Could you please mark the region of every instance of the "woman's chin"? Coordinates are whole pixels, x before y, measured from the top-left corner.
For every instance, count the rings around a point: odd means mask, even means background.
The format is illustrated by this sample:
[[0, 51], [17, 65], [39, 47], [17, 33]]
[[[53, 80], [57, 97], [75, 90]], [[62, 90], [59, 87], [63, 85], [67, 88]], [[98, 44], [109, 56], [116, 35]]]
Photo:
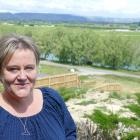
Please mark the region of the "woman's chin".
[[28, 97], [31, 93], [31, 89], [26, 88], [28, 89], [24, 88], [23, 89], [19, 89], [14, 91], [12, 91], [13, 95], [17, 97], [18, 98], [24, 98]]

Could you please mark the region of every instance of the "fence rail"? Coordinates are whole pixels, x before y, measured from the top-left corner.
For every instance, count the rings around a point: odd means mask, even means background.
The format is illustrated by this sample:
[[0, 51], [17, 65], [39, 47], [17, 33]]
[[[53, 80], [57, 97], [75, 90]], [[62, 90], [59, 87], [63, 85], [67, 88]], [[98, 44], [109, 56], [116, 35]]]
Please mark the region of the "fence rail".
[[102, 85], [94, 88], [95, 90], [100, 91], [121, 91], [122, 89], [121, 85], [116, 83], [110, 83], [108, 84]]
[[49, 76], [45, 78], [37, 79], [35, 87], [41, 87], [46, 86], [55, 88], [64, 87], [78, 87], [80, 82], [79, 81], [78, 75], [75, 73], [72, 73], [68, 74], [57, 75], [53, 76]]

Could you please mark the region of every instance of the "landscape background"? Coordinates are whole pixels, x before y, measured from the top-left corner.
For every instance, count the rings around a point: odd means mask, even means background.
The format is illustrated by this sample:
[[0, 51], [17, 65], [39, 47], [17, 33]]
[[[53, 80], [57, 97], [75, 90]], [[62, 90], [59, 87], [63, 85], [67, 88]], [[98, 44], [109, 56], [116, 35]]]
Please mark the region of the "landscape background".
[[[87, 0], [86, 2], [82, 0], [76, 1], [42, 0], [41, 1], [31, 0], [27, 2], [23, 0], [18, 1], [14, 0], [0, 0], [0, 36], [10, 33], [22, 34], [33, 38], [33, 39], [39, 47], [41, 54], [41, 62], [39, 66], [39, 78], [45, 78], [50, 76], [54, 76], [77, 73], [79, 84], [72, 87], [63, 86], [63, 87], [56, 88], [65, 101], [68, 108], [77, 125], [78, 140], [127, 140], [140, 139], [140, 85], [140, 18], [139, 13], [140, 5], [138, 0], [117, 0], [119, 1], [103, 0], [96, 1]], [[0, 89], [4, 89], [1, 84]]]

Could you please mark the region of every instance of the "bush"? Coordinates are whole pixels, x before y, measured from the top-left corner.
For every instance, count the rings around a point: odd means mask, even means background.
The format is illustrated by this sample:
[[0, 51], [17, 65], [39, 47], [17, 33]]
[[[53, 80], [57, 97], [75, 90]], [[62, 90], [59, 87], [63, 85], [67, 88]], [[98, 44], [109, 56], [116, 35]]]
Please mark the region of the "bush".
[[140, 106], [135, 104], [130, 104], [132, 105], [126, 106], [139, 117], [140, 117]]
[[85, 88], [68, 88], [62, 87], [58, 89], [58, 90], [60, 94], [64, 99], [64, 101], [67, 101], [72, 98], [78, 98], [87, 92], [87, 89]]
[[[98, 128], [96, 132], [103, 138], [103, 140], [119, 140], [123, 138], [123, 140], [129, 140], [130, 138], [134, 138], [138, 137], [139, 139], [139, 133], [140, 133], [139, 129], [140, 125], [140, 120], [136, 118], [122, 118], [120, 117], [116, 114], [106, 114], [102, 112], [99, 110], [95, 110], [91, 115], [87, 115], [88, 117], [93, 122], [97, 124]], [[93, 139], [88, 139], [91, 140]], [[96, 139], [99, 140], [101, 139]]]
[[100, 127], [105, 130], [112, 129], [116, 128], [116, 126], [118, 123], [118, 116], [116, 114], [112, 114], [108, 115], [104, 113], [103, 113], [99, 110], [95, 110], [93, 114], [91, 115], [89, 115], [89, 117], [90, 119], [98, 124], [99, 124]]
[[137, 98], [137, 101], [140, 105], [140, 93], [137, 93], [135, 94]]
[[137, 140], [139, 140], [140, 138], [140, 131], [134, 131], [136, 132], [132, 132], [128, 134], [127, 135], [127, 136], [122, 137], [122, 140], [134, 140], [135, 137]]

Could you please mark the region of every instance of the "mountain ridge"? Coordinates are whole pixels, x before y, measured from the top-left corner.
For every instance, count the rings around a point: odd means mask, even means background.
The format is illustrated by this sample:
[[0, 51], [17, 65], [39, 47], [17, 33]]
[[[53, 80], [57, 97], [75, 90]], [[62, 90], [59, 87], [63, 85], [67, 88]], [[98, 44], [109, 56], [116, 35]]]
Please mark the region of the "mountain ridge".
[[109, 17], [95, 16], [91, 17], [85, 16], [81, 16], [69, 14], [65, 14], [49, 13], [18, 13], [2, 12], [4, 13], [0, 13], [0, 21], [40, 21], [54, 23], [64, 22], [71, 23], [102, 23], [127, 23], [140, 22], [140, 18], [117, 18]]

